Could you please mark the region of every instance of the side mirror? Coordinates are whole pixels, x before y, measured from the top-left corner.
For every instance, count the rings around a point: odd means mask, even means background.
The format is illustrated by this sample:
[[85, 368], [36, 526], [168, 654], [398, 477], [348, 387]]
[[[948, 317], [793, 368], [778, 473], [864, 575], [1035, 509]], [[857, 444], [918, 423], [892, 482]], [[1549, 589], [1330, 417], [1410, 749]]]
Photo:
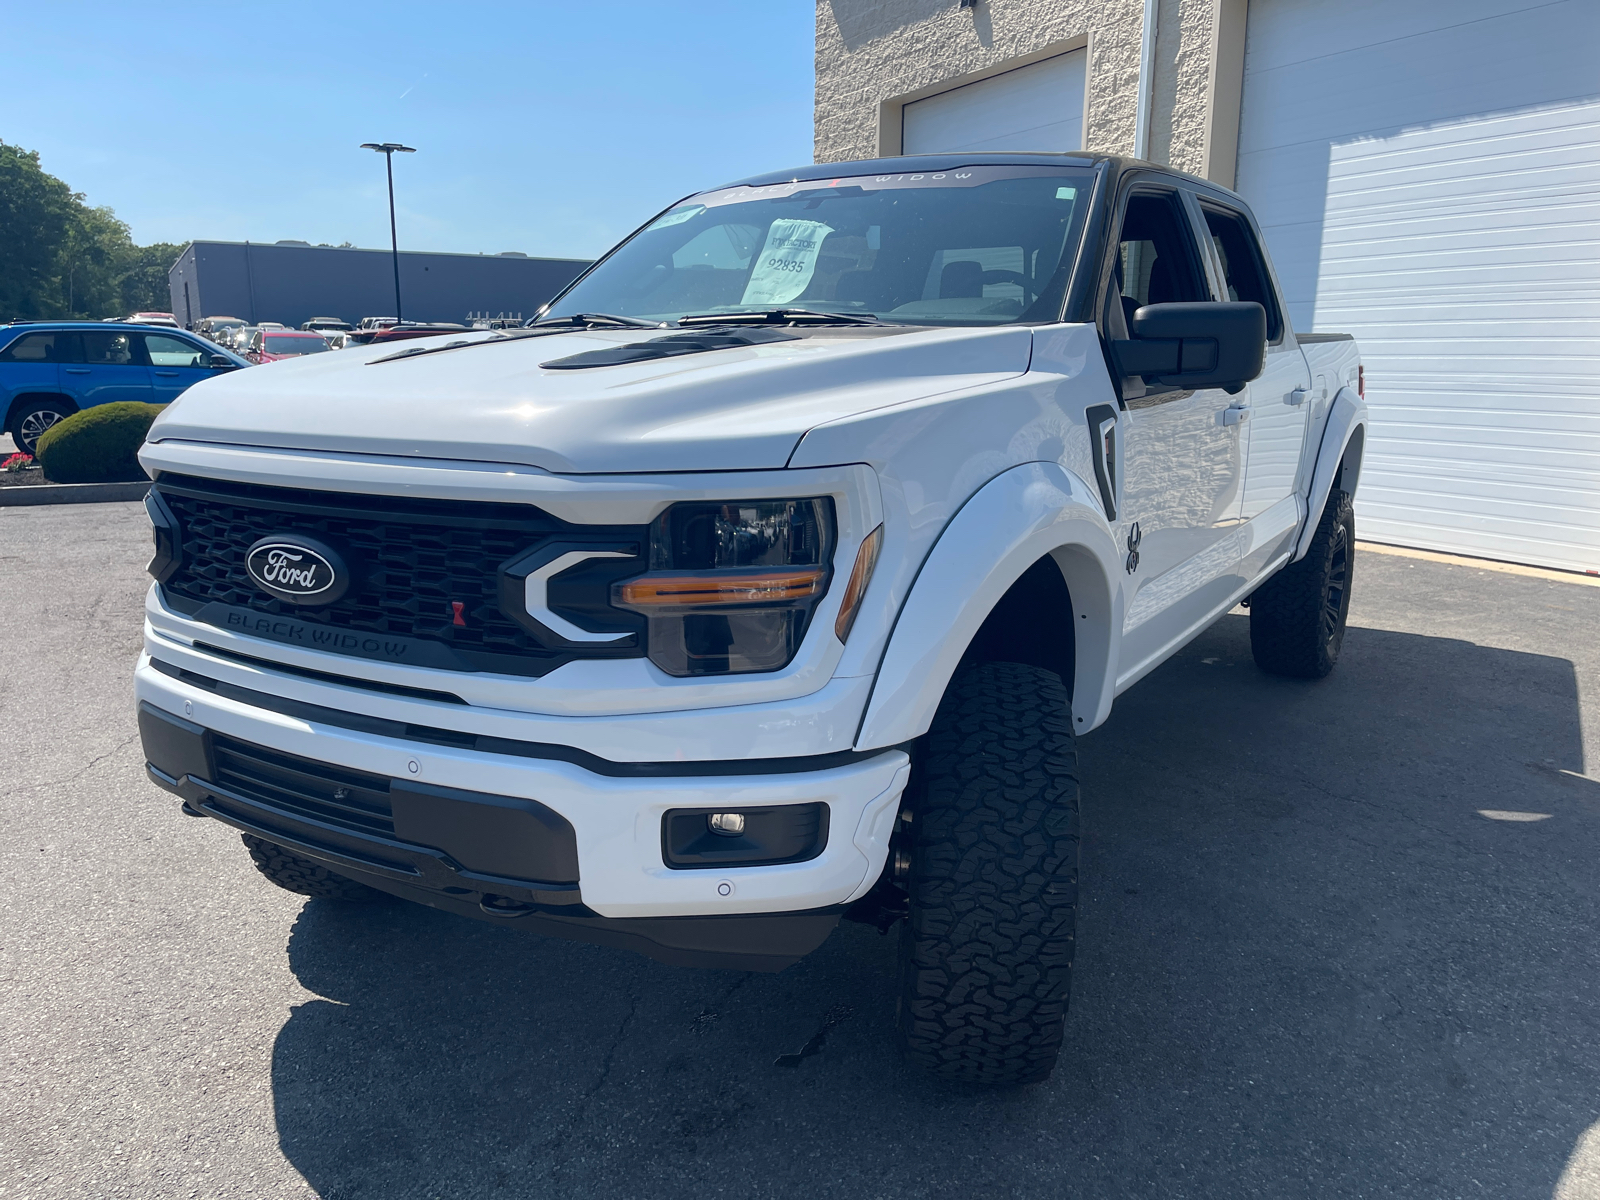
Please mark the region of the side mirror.
[[214, 354], [209, 356], [208, 366], [213, 370], [230, 369], [236, 366], [232, 360], [223, 355]]
[[1266, 314], [1261, 304], [1253, 302], [1178, 302], [1143, 306], [1134, 312], [1130, 324], [1131, 339], [1112, 341], [1112, 350], [1123, 376], [1141, 376], [1149, 382], [1190, 389], [1217, 387], [1236, 392], [1262, 372], [1266, 343]]

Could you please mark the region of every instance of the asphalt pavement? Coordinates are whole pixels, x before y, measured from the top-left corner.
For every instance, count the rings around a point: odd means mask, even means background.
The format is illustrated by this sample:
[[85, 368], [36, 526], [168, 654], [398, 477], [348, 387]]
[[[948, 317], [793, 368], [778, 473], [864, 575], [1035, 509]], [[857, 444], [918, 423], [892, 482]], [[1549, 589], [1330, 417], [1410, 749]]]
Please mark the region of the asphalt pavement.
[[1078, 962], [1061, 1066], [1046, 1085], [992, 1093], [942, 1085], [899, 1062], [893, 1044], [895, 935], [847, 924], [814, 956], [777, 976], [691, 971], [399, 904], [353, 909], [282, 893], [257, 876], [235, 833], [179, 814], [177, 801], [144, 780], [131, 696], [149, 532], [137, 503], [0, 510], [0, 778], [6, 787], [0, 871], [0, 1197], [538, 1198], [1261, 1197], [1600, 1198], [1600, 588], [1360, 552], [1349, 636], [1335, 675], [1316, 685], [1266, 678], [1250, 664], [1246, 617], [1231, 615], [1123, 697], [1107, 726], [1082, 739], [1085, 838]]

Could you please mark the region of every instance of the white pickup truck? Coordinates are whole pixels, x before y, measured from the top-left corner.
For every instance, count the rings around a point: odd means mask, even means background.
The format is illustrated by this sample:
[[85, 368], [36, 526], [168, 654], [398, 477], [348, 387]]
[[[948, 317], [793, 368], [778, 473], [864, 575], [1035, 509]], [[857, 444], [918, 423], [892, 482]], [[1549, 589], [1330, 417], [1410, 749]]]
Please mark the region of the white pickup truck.
[[1074, 739], [1106, 721], [1114, 699], [1236, 604], [1248, 603], [1254, 657], [1266, 672], [1315, 679], [1335, 664], [1347, 617], [1365, 410], [1357, 348], [1347, 336], [1294, 334], [1249, 208], [1224, 188], [1142, 162], [1092, 155], [976, 154], [820, 165], [743, 181], [684, 199], [621, 243], [521, 329], [465, 333], [287, 361], [198, 384], [159, 417], [144, 448], [156, 547], [136, 689], [150, 779], [183, 798], [183, 811], [235, 827], [269, 880], [304, 895], [357, 901], [389, 893], [457, 914], [640, 951], [669, 963], [776, 971], [819, 946], [842, 917], [901, 929], [900, 1034], [911, 1058], [950, 1078], [997, 1083], [1043, 1079], [1057, 1059], [1073, 956], [1079, 833]]

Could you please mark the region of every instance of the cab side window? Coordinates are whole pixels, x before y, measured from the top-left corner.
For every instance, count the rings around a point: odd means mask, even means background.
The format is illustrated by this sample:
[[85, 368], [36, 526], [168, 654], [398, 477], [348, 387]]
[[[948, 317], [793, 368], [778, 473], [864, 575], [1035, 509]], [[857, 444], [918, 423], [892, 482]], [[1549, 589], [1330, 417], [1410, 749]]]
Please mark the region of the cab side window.
[[1203, 205], [1203, 211], [1213, 247], [1221, 265], [1227, 289], [1227, 299], [1234, 301], [1252, 301], [1262, 305], [1267, 315], [1268, 342], [1276, 342], [1282, 334], [1282, 323], [1274, 294], [1252, 229], [1241, 214]]
[[1113, 271], [1125, 326], [1135, 311], [1144, 305], [1210, 299], [1203, 284], [1193, 248], [1188, 219], [1176, 194], [1135, 192], [1126, 203]]

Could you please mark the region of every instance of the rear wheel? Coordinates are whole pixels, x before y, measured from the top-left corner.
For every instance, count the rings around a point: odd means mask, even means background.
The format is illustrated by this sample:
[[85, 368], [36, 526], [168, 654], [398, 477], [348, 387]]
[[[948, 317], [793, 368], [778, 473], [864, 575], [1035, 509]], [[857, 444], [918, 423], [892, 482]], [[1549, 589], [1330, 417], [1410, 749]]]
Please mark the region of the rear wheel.
[[18, 450], [35, 457], [38, 439], [46, 430], [73, 414], [74, 410], [63, 402], [53, 401], [34, 401], [24, 405], [15, 413], [12, 433]]
[[1338, 660], [1347, 621], [1353, 576], [1355, 529], [1352, 499], [1348, 492], [1331, 492], [1305, 557], [1283, 568], [1255, 591], [1250, 600], [1250, 627], [1252, 654], [1258, 666], [1270, 674], [1311, 679], [1326, 677]]
[[299, 856], [276, 844], [251, 835], [240, 835], [258, 870], [269, 880], [283, 889], [309, 897], [361, 903], [368, 903], [385, 899], [388, 894], [337, 874], [316, 861]]
[[990, 662], [963, 671], [952, 681], [930, 729], [910, 806], [909, 916], [902, 930], [899, 1029], [909, 1059], [943, 1077], [976, 1084], [1018, 1084], [1044, 1080], [1054, 1067], [1062, 1039], [1074, 949], [1078, 856], [1078, 781], [1068, 694], [1059, 677], [1038, 667]]

